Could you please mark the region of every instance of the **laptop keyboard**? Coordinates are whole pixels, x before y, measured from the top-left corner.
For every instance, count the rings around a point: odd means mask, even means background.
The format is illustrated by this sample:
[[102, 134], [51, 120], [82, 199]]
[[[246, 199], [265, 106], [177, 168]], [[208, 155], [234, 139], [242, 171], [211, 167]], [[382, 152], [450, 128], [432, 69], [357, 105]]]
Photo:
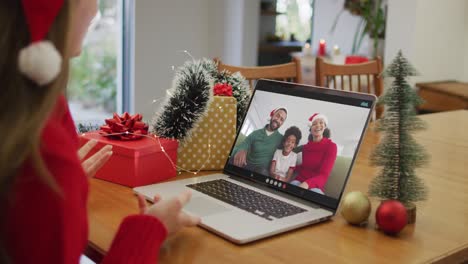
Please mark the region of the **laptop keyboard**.
[[187, 185], [188, 187], [203, 193], [217, 199], [266, 219], [271, 221], [275, 218], [279, 219], [285, 217], [301, 213], [306, 211], [305, 209], [295, 206], [271, 197], [222, 179]]

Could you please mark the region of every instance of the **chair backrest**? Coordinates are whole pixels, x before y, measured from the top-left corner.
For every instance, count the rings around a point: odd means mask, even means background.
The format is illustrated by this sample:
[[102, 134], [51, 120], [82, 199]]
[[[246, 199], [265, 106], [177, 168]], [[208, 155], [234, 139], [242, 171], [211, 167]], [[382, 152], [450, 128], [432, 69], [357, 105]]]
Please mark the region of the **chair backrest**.
[[[383, 68], [381, 59], [378, 57], [374, 60], [367, 62], [356, 64], [351, 64], [341, 65], [328, 63], [321, 57], [317, 57], [316, 62], [316, 85], [329, 88], [373, 94], [377, 96], [381, 95], [383, 91], [383, 79], [381, 75]], [[376, 109], [376, 115], [378, 119], [381, 115], [382, 111], [381, 107]]]
[[248, 80], [252, 90], [256, 80], [263, 78], [265, 79], [269, 79], [299, 83], [303, 82], [302, 81], [300, 60], [296, 58], [293, 58], [292, 62], [288, 63], [274, 65], [268, 66], [246, 67], [240, 66], [236, 66], [225, 64], [219, 59], [215, 58], [214, 61], [217, 63], [218, 71], [226, 70], [232, 73], [239, 72]]

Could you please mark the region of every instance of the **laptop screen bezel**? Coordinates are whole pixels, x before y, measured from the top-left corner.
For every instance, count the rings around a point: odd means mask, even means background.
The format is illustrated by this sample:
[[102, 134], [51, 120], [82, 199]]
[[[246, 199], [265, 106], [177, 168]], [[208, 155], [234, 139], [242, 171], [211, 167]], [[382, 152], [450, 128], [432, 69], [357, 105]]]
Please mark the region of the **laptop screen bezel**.
[[[238, 167], [229, 163], [230, 156], [227, 160], [222, 173], [235, 177], [240, 177], [265, 186], [269, 189], [285, 193], [293, 196], [316, 204], [335, 212], [341, 199], [346, 186], [363, 139], [374, 109], [377, 98], [375, 95], [345, 91], [308, 85], [291, 83], [264, 79], [259, 79], [253, 92], [247, 109], [250, 109], [252, 101], [257, 91], [262, 91], [271, 92], [279, 94], [289, 95], [343, 104], [352, 105], [369, 109], [368, 115], [359, 140], [343, 185], [338, 198], [334, 198], [301, 188], [296, 186], [290, 185], [285, 189], [266, 183], [266, 179], [271, 179], [271, 177]], [[248, 110], [247, 110], [243, 119], [241, 127], [244, 125], [245, 120]], [[234, 142], [236, 142], [240, 134], [240, 128]], [[362, 106], [361, 102], [367, 102], [368, 106]], [[235, 145], [234, 143], [230, 151], [231, 155]]]

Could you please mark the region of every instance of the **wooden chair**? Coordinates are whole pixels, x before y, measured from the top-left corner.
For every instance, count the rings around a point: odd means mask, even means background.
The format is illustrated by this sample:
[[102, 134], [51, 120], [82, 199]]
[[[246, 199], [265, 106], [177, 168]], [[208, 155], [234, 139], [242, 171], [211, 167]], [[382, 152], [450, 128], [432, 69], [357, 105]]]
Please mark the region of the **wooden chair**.
[[225, 64], [219, 59], [215, 57], [214, 61], [218, 64], [217, 65], [219, 71], [226, 70], [232, 73], [239, 72], [248, 80], [251, 88], [253, 90], [255, 83], [255, 81], [262, 78], [267, 79], [271, 79], [283, 81], [288, 81], [298, 83], [302, 83], [301, 69], [300, 60], [296, 58], [293, 58], [292, 62], [288, 63], [274, 65], [268, 66], [246, 67], [240, 66], [236, 66]]
[[[381, 59], [378, 57], [374, 60], [365, 63], [341, 65], [328, 63], [321, 57], [317, 57], [316, 62], [316, 85], [329, 88], [373, 94], [377, 96], [381, 95], [383, 91], [383, 79], [381, 75], [383, 68]], [[376, 110], [376, 116], [377, 118], [381, 117], [383, 111], [380, 106]]]

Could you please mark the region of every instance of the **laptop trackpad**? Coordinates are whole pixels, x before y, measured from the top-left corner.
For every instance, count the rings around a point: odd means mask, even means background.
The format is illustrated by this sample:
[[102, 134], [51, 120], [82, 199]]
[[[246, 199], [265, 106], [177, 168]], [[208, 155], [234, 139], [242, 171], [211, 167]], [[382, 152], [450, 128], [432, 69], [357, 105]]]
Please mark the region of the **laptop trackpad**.
[[228, 208], [221, 205], [207, 198], [198, 196], [199, 197], [192, 197], [192, 198], [189, 203], [184, 206], [184, 210], [200, 217], [210, 216], [211, 215], [220, 213], [232, 210], [231, 208]]

